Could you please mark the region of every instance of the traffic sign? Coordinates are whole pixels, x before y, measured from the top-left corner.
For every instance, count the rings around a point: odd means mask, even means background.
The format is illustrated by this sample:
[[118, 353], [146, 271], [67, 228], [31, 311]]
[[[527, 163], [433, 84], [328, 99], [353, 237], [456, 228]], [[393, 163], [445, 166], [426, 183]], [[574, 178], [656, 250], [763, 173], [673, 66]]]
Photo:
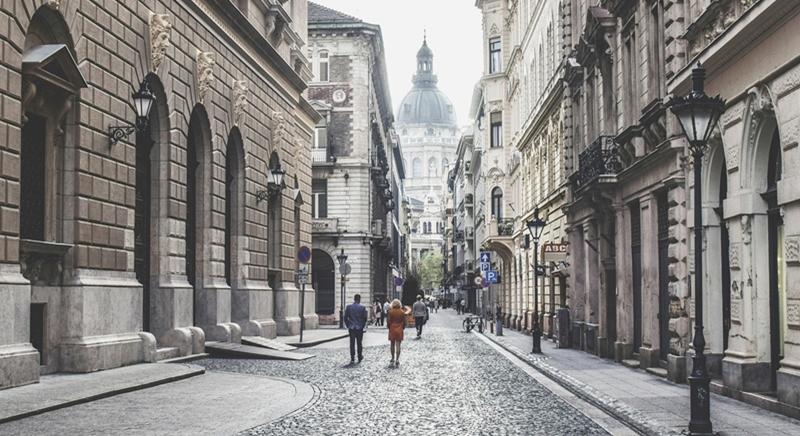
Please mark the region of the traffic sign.
[[301, 264], [305, 264], [309, 262], [311, 259], [312, 252], [310, 248], [306, 246], [301, 246], [298, 251], [297, 254], [297, 259]]
[[495, 284], [499, 283], [500, 279], [500, 275], [498, 271], [487, 271], [486, 276], [487, 281], [491, 284]]
[[350, 264], [348, 263], [347, 263], [341, 268], [341, 274], [346, 276], [350, 274], [352, 272], [352, 268]]
[[394, 282], [395, 286], [403, 286], [404, 282], [404, 279], [401, 277], [394, 277]]
[[483, 281], [482, 277], [478, 276], [476, 276], [474, 280], [475, 285], [480, 286], [478, 287], [482, 286], [483, 282]]
[[481, 272], [485, 272], [490, 270], [490, 265], [489, 263], [481, 262], [480, 264], [480, 268]]
[[483, 263], [490, 263], [491, 261], [491, 256], [490, 252], [486, 251], [481, 251], [480, 256], [480, 262]]
[[307, 284], [308, 282], [308, 266], [306, 265], [300, 265], [297, 270], [296, 272], [296, 276], [298, 284]]

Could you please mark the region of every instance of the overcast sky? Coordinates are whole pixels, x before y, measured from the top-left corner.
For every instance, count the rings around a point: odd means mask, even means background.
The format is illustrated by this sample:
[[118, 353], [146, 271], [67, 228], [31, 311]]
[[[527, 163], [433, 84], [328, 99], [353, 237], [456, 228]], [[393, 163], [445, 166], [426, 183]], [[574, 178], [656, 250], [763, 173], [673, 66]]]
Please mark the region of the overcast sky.
[[366, 22], [381, 25], [386, 54], [393, 109], [395, 113], [401, 101], [412, 85], [411, 79], [416, 69], [416, 53], [422, 44], [423, 30], [427, 30], [428, 44], [434, 53], [434, 70], [439, 79], [438, 87], [454, 102], [460, 126], [466, 124], [473, 87], [480, 78], [482, 66], [482, 40], [480, 11], [474, 5], [474, 0], [315, 0], [319, 4], [359, 18]]

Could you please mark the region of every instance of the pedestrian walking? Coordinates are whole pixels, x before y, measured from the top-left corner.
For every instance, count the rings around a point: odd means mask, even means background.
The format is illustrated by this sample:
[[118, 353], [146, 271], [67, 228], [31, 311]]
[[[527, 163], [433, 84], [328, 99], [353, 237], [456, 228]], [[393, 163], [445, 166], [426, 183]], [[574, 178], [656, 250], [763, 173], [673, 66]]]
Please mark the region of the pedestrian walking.
[[377, 298], [373, 303], [371, 307], [371, 311], [373, 316], [375, 320], [375, 325], [378, 326], [382, 326], [382, 322], [383, 318], [382, 313], [382, 306]]
[[[389, 301], [388, 300], [384, 300], [383, 307], [383, 313], [385, 317], [388, 317], [388, 314], [391, 308], [391, 305]], [[387, 322], [387, 328], [388, 326], [388, 320]]]
[[359, 293], [354, 296], [354, 302], [346, 307], [344, 315], [344, 321], [349, 333], [351, 363], [355, 363], [356, 347], [357, 345], [358, 362], [360, 363], [363, 359], [363, 334], [366, 327], [368, 313], [366, 308], [360, 304], [361, 298]]
[[412, 314], [415, 319], [415, 325], [417, 332], [417, 338], [421, 338], [423, 326], [428, 316], [428, 309], [426, 305], [422, 300], [422, 296], [418, 294], [417, 300], [412, 307]]
[[384, 298], [384, 303], [382, 304], [381, 305], [379, 301], [380, 319], [380, 326], [384, 326], [389, 307], [389, 303]]
[[[400, 300], [394, 299], [391, 303], [390, 308], [387, 312], [387, 316], [388, 338], [390, 342], [390, 346], [391, 358], [390, 365], [399, 366], [400, 346], [404, 338], [404, 329], [406, 325], [406, 315], [402, 307]], [[385, 305], [390, 305], [387, 301]]]

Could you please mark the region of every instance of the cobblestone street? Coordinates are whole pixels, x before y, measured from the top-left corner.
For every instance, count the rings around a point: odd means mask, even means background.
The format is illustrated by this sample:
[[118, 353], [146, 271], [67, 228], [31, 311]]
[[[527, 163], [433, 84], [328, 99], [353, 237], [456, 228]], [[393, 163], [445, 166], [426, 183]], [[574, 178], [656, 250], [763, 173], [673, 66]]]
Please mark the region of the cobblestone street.
[[295, 379], [312, 384], [319, 389], [319, 396], [305, 408], [290, 416], [249, 430], [248, 434], [275, 434], [298, 435], [324, 434], [337, 435], [404, 433], [451, 435], [499, 434], [542, 435], [568, 434], [573, 435], [607, 434], [602, 428], [565, 401], [558, 397], [473, 334], [467, 334], [460, 330], [460, 319], [451, 310], [432, 315], [421, 340], [412, 339], [414, 329], [407, 329], [399, 368], [389, 367], [389, 352], [383, 328], [371, 329], [365, 337], [365, 360], [360, 364], [350, 366], [346, 339], [330, 343], [322, 349], [313, 349], [318, 357], [302, 362], [285, 362], [242, 360], [210, 360], [199, 363], [211, 371], [231, 371]]

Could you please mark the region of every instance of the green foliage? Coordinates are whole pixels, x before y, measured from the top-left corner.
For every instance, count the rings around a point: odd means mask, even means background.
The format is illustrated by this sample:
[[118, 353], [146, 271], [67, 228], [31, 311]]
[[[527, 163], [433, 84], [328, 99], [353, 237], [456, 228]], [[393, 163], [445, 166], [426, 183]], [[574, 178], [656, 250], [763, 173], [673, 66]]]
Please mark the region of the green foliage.
[[441, 286], [443, 275], [442, 262], [443, 264], [443, 257], [441, 253], [435, 252], [426, 255], [420, 262], [419, 273], [420, 287], [423, 289], [437, 288]]

